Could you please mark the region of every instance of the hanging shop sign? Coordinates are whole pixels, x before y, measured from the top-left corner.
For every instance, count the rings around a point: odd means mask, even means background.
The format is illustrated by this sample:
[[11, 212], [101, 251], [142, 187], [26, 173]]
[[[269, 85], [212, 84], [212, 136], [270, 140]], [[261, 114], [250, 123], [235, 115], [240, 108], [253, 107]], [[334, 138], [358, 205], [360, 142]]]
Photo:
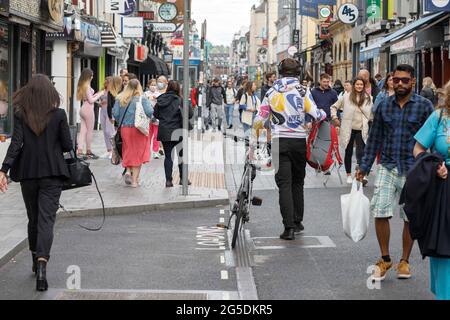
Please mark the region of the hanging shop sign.
[[288, 48], [288, 54], [292, 57], [298, 52], [298, 48], [296, 46], [292, 46]]
[[[319, 17], [319, 6], [331, 6], [336, 5], [336, 0], [304, 0], [302, 1], [298, 1], [300, 2], [299, 9], [299, 15], [307, 16], [312, 17], [318, 19]], [[323, 11], [323, 15], [327, 12]]]
[[127, 1], [125, 0], [105, 0], [105, 13], [114, 14], [124, 14], [125, 12], [125, 5]]
[[9, 12], [9, 2], [11, 1], [7, 0], [0, 0], [0, 14], [8, 14]]
[[354, 24], [357, 20], [359, 16], [359, 12], [358, 7], [351, 3], [344, 3], [346, 4], [341, 5], [339, 9], [338, 10], [338, 17], [341, 22], [345, 24]]
[[167, 23], [149, 22], [145, 22], [145, 26], [148, 27], [154, 31], [152, 32], [165, 33], [172, 33], [176, 31], [177, 27], [174, 23]]
[[424, 1], [425, 5], [425, 11], [432, 12], [450, 11], [450, 0], [426, 0], [428, 1]]
[[331, 36], [329, 32], [330, 23], [321, 23], [319, 26], [319, 38], [322, 39], [326, 39], [331, 37]]
[[41, 5], [47, 7], [50, 18], [56, 23], [58, 24], [62, 22], [63, 18], [63, 10], [64, 0], [42, 0]]
[[381, 0], [368, 0], [367, 3], [367, 15], [368, 21], [374, 21], [381, 20]]
[[132, 14], [136, 11], [137, 7], [137, 0], [126, 0], [125, 3], [125, 10], [123, 14], [127, 16]]
[[142, 17], [122, 17], [121, 33], [123, 38], [143, 38], [144, 34], [144, 21]]

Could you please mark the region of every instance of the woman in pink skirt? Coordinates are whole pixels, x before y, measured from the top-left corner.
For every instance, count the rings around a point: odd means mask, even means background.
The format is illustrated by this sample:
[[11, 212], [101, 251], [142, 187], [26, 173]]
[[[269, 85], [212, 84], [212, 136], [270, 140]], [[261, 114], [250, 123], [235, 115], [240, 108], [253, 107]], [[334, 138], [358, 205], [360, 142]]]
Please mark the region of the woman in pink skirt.
[[141, 99], [144, 111], [147, 117], [151, 118], [153, 113], [153, 108], [149, 100], [143, 95], [143, 91], [140, 82], [136, 79], [132, 79], [122, 93], [117, 97], [115, 105], [113, 109], [113, 115], [119, 125], [122, 121], [121, 133], [123, 141], [123, 167], [129, 169], [125, 175], [125, 183], [135, 188], [139, 186], [139, 176], [142, 164], [146, 163], [150, 161], [150, 138], [139, 131], [135, 126], [135, 115], [137, 102]]

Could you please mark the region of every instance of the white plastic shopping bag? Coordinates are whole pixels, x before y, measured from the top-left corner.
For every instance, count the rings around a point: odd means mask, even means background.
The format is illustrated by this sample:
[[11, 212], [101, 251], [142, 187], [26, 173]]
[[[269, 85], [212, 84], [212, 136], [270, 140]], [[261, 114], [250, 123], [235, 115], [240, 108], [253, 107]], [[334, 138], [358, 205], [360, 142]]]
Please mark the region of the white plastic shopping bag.
[[365, 237], [368, 230], [370, 215], [370, 200], [364, 195], [363, 186], [354, 179], [353, 182], [350, 194], [341, 195], [341, 208], [344, 233], [355, 242], [362, 240]]

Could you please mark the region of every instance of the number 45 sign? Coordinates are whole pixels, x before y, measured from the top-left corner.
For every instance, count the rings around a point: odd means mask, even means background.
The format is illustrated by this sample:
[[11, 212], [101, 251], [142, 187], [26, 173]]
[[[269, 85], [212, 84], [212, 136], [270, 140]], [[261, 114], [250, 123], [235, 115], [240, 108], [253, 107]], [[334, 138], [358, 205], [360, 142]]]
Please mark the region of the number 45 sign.
[[345, 24], [351, 24], [355, 23], [359, 16], [359, 12], [358, 7], [351, 3], [344, 3], [346, 4], [342, 4], [338, 11], [338, 16], [339, 20]]

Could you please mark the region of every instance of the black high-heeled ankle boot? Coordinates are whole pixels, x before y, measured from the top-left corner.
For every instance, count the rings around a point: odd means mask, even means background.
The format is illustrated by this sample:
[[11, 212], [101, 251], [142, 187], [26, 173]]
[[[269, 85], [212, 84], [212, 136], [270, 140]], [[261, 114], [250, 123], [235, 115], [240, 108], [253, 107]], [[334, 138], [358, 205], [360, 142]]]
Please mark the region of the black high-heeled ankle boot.
[[33, 253], [32, 251], [32, 272], [36, 274], [34, 275], [37, 275], [37, 258], [36, 253]]
[[46, 277], [46, 268], [47, 262], [45, 261], [39, 260], [37, 263], [37, 271], [36, 290], [39, 291], [45, 291], [48, 289], [48, 285]]

